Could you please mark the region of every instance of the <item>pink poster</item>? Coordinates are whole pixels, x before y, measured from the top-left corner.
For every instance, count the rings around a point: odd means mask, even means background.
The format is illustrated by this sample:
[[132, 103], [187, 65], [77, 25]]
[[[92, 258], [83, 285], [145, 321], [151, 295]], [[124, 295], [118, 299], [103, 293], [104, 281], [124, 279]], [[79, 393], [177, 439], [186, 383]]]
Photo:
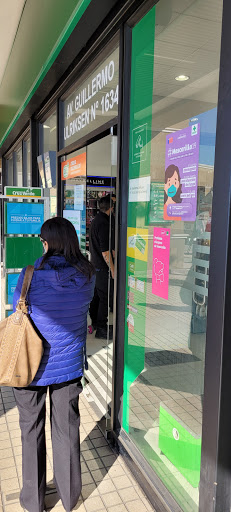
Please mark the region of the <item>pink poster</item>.
[[153, 258], [152, 281], [152, 293], [155, 295], [164, 299], [168, 299], [169, 277], [169, 269], [170, 247], [170, 229], [158, 227], [154, 227], [153, 242]]

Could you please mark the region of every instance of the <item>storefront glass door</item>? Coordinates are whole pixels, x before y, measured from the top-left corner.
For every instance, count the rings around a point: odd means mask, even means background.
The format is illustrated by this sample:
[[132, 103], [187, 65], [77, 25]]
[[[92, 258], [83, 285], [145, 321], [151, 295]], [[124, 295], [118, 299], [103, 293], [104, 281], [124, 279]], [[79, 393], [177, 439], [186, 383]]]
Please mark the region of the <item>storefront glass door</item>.
[[[109, 428], [111, 410], [112, 386], [113, 302], [114, 282], [115, 276], [113, 270], [115, 254], [115, 216], [117, 164], [117, 136], [109, 135], [71, 154], [65, 156], [61, 165], [62, 179], [64, 186], [64, 194], [63, 215], [74, 224], [79, 238], [81, 250], [93, 263], [96, 269], [96, 283], [95, 294], [90, 309], [88, 320], [87, 352], [88, 358], [88, 368], [85, 372], [85, 382], [84, 393], [87, 399], [95, 408], [99, 419], [106, 418], [106, 428]], [[94, 243], [99, 244], [99, 253], [97, 260], [94, 248]], [[95, 219], [98, 227], [94, 228]], [[91, 232], [93, 224], [94, 236]]]
[[197, 512], [199, 496], [204, 370], [206, 342], [207, 307], [209, 280], [209, 265], [217, 107], [222, 7], [222, 0], [195, 0], [167, 3], [161, 1], [134, 27], [132, 37], [132, 66], [131, 89], [129, 188], [127, 243], [127, 261], [124, 392], [123, 405], [123, 427], [153, 469], [185, 512]]

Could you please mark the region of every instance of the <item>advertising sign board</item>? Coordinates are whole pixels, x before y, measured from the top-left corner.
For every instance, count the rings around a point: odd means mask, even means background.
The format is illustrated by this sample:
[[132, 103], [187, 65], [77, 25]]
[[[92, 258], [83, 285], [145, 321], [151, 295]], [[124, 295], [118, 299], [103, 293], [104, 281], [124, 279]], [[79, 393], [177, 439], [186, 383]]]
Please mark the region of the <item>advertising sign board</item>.
[[28, 187], [27, 187], [6, 186], [5, 188], [4, 186], [4, 194], [9, 197], [18, 198], [41, 198], [42, 196], [42, 189], [37, 187], [32, 187], [34, 188]]
[[44, 220], [44, 205], [36, 203], [7, 203], [6, 208], [6, 234], [39, 234]]

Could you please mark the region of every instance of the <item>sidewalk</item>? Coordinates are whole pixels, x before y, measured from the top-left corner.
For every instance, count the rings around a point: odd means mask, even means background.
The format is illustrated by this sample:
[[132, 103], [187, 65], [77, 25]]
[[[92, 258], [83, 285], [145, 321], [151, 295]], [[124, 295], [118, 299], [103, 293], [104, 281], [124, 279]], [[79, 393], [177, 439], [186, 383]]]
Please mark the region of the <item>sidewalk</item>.
[[[81, 498], [74, 510], [82, 512], [155, 512], [120, 455], [115, 454], [97, 426], [97, 416], [82, 393], [80, 400], [81, 425], [80, 429], [81, 437], [82, 481], [83, 485]], [[18, 420], [18, 413], [15, 402], [12, 388], [0, 388], [0, 481], [1, 485], [0, 512], [19, 512], [23, 510], [19, 503], [19, 493], [22, 482], [21, 461], [22, 463], [20, 430]], [[52, 453], [49, 420], [49, 405], [47, 400], [47, 480], [48, 486], [46, 498], [46, 505], [49, 510], [60, 512], [64, 510], [58, 497], [52, 482], [53, 475], [52, 470]]]

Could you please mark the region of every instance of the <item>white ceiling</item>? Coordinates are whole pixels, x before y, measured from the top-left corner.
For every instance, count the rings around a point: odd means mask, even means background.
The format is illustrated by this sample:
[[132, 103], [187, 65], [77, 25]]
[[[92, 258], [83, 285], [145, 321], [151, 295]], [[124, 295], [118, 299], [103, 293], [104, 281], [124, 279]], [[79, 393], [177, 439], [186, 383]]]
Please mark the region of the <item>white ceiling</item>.
[[[154, 59], [153, 110], [153, 132], [157, 132], [180, 121], [191, 117], [199, 113], [217, 106], [220, 51], [221, 29], [223, 0], [161, 0], [156, 7], [156, 17]], [[177, 82], [174, 77], [183, 73], [191, 78], [185, 82]], [[153, 58], [152, 52], [146, 54], [148, 58]], [[136, 115], [141, 118], [144, 113], [140, 112]]]
[[[221, 34], [222, 0], [164, 0], [157, 5], [155, 50], [154, 73], [154, 95], [167, 96], [194, 84], [199, 79], [208, 75], [219, 67], [220, 44]], [[175, 81], [175, 77], [180, 74], [189, 75], [190, 79], [187, 83], [180, 83]], [[164, 25], [164, 19], [161, 11], [169, 12], [169, 19], [166, 18], [166, 25]]]
[[1, 84], [4, 74], [8, 60], [14, 41], [17, 31], [21, 16], [26, 0], [0, 0], [0, 17], [1, 21], [0, 38], [0, 84]]

